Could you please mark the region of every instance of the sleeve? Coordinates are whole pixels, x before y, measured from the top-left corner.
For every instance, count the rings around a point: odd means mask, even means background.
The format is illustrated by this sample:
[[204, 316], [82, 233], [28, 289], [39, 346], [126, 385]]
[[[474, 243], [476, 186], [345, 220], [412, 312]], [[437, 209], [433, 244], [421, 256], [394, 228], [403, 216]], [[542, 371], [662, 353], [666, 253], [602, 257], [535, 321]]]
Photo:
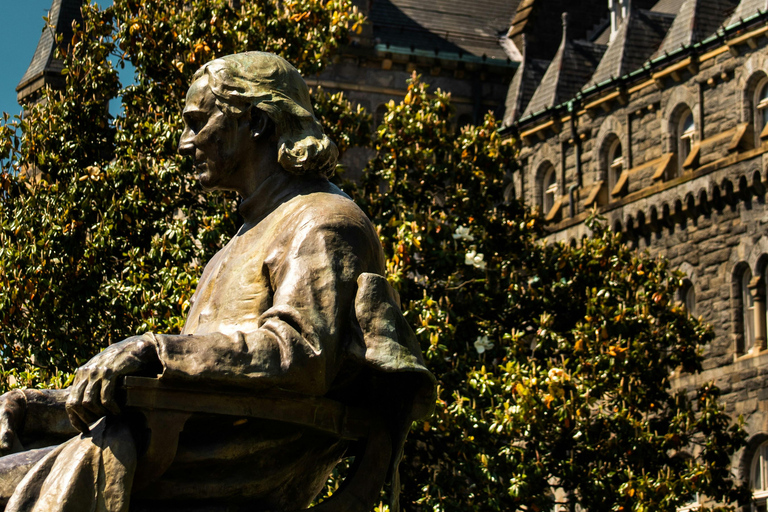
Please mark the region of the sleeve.
[[317, 396], [325, 394], [333, 382], [342, 359], [341, 346], [349, 328], [349, 312], [353, 306], [357, 285], [357, 277], [372, 264], [381, 250], [374, 232], [363, 223], [351, 221], [342, 217], [335, 222], [308, 221], [299, 225], [292, 237], [273, 252], [264, 263], [269, 276], [273, 293], [272, 304], [258, 319], [257, 328], [251, 332], [215, 333], [200, 335], [148, 335], [154, 343], [164, 369], [161, 379], [173, 379], [258, 388], [275, 387]]

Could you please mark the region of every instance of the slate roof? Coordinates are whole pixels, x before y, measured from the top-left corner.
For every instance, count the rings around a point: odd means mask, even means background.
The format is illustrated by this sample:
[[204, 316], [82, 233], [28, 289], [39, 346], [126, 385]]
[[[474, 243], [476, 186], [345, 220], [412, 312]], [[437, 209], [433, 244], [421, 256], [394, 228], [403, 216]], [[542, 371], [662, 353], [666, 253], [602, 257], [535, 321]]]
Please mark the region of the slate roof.
[[768, 11], [768, 0], [742, 0], [733, 12], [733, 14], [724, 25], [728, 26], [737, 23], [742, 19], [746, 19], [748, 17], [758, 13], [758, 11]]
[[572, 98], [588, 80], [594, 71], [606, 47], [601, 45], [597, 45], [584, 41], [575, 41], [570, 39], [570, 31], [567, 26], [566, 15], [563, 15], [563, 35], [560, 46], [543, 77], [539, 86], [528, 104], [522, 117], [532, 114], [549, 107], [557, 105]]
[[463, 53], [480, 57], [486, 55], [491, 58], [507, 60], [507, 55], [499, 44], [499, 38], [507, 32], [520, 0], [486, 0], [475, 2], [467, 2], [463, 0], [372, 0], [370, 9], [369, 20], [373, 28], [373, 37], [379, 43], [424, 50]]
[[684, 0], [670, 29], [655, 55], [659, 56], [680, 48], [701, 41], [714, 34], [733, 11], [736, 6], [736, 0]]
[[[530, 58], [551, 60], [558, 49], [561, 41], [561, 23], [560, 16], [564, 11], [569, 13], [569, 23], [572, 40], [589, 39], [588, 35], [607, 20], [608, 12], [608, 4], [606, 0], [580, 0], [576, 2], [572, 0], [522, 0], [519, 4], [510, 28], [508, 32], [508, 36], [522, 52], [522, 44], [526, 45], [526, 55]], [[525, 34], [525, 43], [522, 42]]]
[[508, 127], [521, 117], [536, 90], [537, 86], [541, 81], [547, 68], [548, 62], [544, 60], [528, 58], [524, 58], [517, 70], [509, 86], [505, 107], [505, 114], [503, 124]]
[[645, 62], [655, 53], [668, 31], [675, 17], [669, 14], [639, 9], [631, 8], [627, 17], [621, 24], [614, 38], [610, 43], [587, 87], [598, 84], [612, 78], [617, 78], [642, 67]]
[[656, 12], [671, 14], [675, 15], [679, 12], [684, 0], [660, 0], [649, 10]]
[[56, 34], [62, 34], [64, 42], [70, 41], [73, 35], [72, 22], [82, 20], [80, 9], [83, 0], [53, 0], [49, 13], [49, 26], [44, 27], [31, 63], [16, 88], [19, 93], [20, 102], [25, 96], [35, 91], [21, 91], [43, 77], [47, 80], [43, 83], [50, 83], [49, 78], [60, 78], [63, 67], [63, 61], [55, 57]]

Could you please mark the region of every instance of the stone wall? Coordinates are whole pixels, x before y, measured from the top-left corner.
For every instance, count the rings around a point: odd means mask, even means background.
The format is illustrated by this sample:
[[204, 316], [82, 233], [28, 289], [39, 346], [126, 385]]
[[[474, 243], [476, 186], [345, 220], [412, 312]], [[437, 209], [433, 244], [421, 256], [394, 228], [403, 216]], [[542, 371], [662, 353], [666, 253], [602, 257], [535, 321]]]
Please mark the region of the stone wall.
[[[677, 385], [690, 389], [712, 379], [721, 387], [729, 414], [743, 416], [751, 441], [736, 462], [744, 472], [758, 443], [768, 439], [768, 356], [764, 340], [753, 350], [744, 350], [744, 317], [741, 311], [740, 274], [746, 268], [755, 276], [766, 275], [768, 264], [768, 207], [766, 203], [768, 140], [758, 137], [762, 128], [755, 102], [756, 87], [768, 74], [768, 38], [758, 37], [691, 57], [692, 64], [666, 75], [662, 68], [637, 79], [613, 91], [606, 90], [601, 97], [580, 99], [581, 105], [599, 104], [569, 113], [561, 111], [519, 129], [525, 143], [520, 152], [521, 176], [514, 177], [516, 193], [530, 204], [541, 205], [540, 167], [549, 161], [557, 170], [561, 206], [558, 212], [548, 212], [551, 242], [577, 243], [588, 232], [583, 223], [592, 205], [584, 203], [598, 183], [603, 181], [602, 200], [595, 201], [611, 228], [623, 230], [626, 241], [641, 250], [666, 256], [674, 266], [683, 270], [695, 287], [696, 313], [714, 327], [716, 338], [705, 350], [704, 373], [694, 376], [680, 376]], [[605, 152], [606, 142], [617, 137], [622, 143], [624, 190], [611, 196]], [[689, 160], [681, 157], [679, 126], [688, 108], [696, 121]], [[574, 194], [574, 214], [571, 218], [568, 189], [578, 182], [576, 152], [580, 152], [581, 182]], [[766, 287], [765, 280], [757, 286]]]

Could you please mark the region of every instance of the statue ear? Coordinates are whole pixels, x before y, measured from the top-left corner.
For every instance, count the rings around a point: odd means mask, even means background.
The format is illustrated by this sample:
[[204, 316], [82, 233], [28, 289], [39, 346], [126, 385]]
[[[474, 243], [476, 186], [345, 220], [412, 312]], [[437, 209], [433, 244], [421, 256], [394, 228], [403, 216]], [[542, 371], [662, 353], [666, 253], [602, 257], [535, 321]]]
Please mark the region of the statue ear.
[[269, 134], [271, 132], [272, 122], [266, 113], [259, 109], [251, 107], [250, 110], [250, 123], [251, 137], [255, 140]]

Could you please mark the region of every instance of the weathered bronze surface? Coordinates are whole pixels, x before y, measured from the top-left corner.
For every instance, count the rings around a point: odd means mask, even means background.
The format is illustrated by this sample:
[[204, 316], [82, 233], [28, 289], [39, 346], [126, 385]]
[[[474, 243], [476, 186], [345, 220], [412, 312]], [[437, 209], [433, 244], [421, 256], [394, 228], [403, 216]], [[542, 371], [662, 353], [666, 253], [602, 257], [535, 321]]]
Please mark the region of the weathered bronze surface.
[[396, 508], [398, 463], [410, 422], [430, 414], [434, 401], [434, 379], [423, 365], [417, 343], [400, 310], [397, 296], [384, 278], [384, 255], [374, 228], [359, 208], [327, 179], [335, 167], [337, 150], [313, 115], [307, 86], [296, 70], [279, 56], [251, 51], [214, 60], [198, 71], [188, 92], [179, 152], [192, 157], [204, 189], [236, 190], [243, 198], [240, 208], [244, 223], [236, 235], [205, 267], [181, 335], [144, 334], [110, 346], [79, 369], [72, 387], [59, 391], [13, 391], [0, 397], [0, 453], [11, 454], [0, 458], [0, 504], [7, 501], [6, 512], [204, 510], [292, 511], [308, 507], [341, 457], [357, 456], [345, 489], [316, 508], [323, 511], [370, 511], [388, 474], [392, 479], [392, 494]]

